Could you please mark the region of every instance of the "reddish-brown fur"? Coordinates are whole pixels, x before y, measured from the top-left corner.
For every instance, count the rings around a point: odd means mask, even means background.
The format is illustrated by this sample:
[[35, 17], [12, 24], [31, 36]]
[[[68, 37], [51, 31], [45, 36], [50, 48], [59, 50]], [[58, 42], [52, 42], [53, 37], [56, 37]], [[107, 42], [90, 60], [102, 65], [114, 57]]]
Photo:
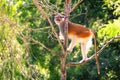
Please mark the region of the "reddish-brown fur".
[[85, 38], [90, 37], [91, 33], [91, 31], [85, 27], [79, 24], [76, 24], [69, 21], [68, 24], [68, 35], [75, 35], [79, 38]]

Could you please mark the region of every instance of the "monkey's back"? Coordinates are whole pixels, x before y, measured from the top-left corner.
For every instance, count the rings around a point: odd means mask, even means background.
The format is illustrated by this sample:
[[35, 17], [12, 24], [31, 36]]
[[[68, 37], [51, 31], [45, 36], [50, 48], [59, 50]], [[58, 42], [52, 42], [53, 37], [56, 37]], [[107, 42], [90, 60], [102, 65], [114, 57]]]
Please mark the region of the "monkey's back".
[[91, 34], [91, 33], [90, 29], [88, 29], [82, 25], [70, 22], [68, 22], [68, 36], [71, 35], [69, 36], [75, 35], [79, 38], [86, 38], [90, 36]]

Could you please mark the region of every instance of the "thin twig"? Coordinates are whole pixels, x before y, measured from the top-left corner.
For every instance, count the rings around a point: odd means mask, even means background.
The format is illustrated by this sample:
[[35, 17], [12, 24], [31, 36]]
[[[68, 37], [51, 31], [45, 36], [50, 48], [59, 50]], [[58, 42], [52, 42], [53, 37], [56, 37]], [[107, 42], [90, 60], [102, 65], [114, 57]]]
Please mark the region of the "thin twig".
[[38, 44], [50, 52], [52, 52], [51, 49], [47, 48], [45, 45], [38, 41], [32, 38], [29, 39], [31, 40], [35, 43]]
[[50, 49], [47, 47], [42, 43], [32, 38], [30, 38], [33, 42], [40, 45], [40, 46], [44, 48], [51, 53], [53, 54], [51, 55], [55, 55], [55, 52], [54, 52]]
[[[54, 53], [51, 49], [48, 48], [42, 43], [30, 37], [26, 37], [18, 30], [17, 30], [20, 34], [23, 41], [25, 42], [24, 39], [26, 39], [26, 38], [31, 40], [35, 43], [40, 45], [42, 47], [49, 51], [52, 55], [55, 55], [55, 51]], [[14, 27], [19, 26], [19, 25], [13, 22], [13, 21], [6, 17], [4, 17], [2, 21], [9, 23], [12, 27]], [[45, 27], [46, 30], [47, 29], [49, 29], [49, 27]], [[44, 29], [43, 27], [38, 29]], [[33, 30], [34, 30], [34, 29], [33, 28]]]
[[78, 0], [76, 4], [72, 7], [70, 13], [80, 4], [83, 0]]
[[[91, 60], [96, 56], [94, 55], [92, 55], [89, 59], [85, 61], [75, 62], [69, 62], [68, 61], [67, 66], [74, 66], [81, 65]], [[116, 39], [120, 39], [120, 36], [117, 36], [111, 39], [104, 45], [103, 46], [97, 53], [99, 55], [103, 50], [104, 49], [114, 40]]]
[[34, 5], [35, 5], [44, 17], [47, 18], [48, 21], [52, 30], [56, 37], [58, 42], [59, 42], [60, 45], [62, 49], [62, 52], [66, 53], [65, 52], [65, 51], [62, 44], [56, 31], [55, 28], [54, 28], [52, 23], [46, 12], [43, 10], [41, 6], [39, 6], [38, 0], [33, 0]]
[[52, 29], [49, 27], [45, 27], [43, 28], [39, 28], [35, 29], [31, 28], [26, 28], [27, 30], [38, 31], [49, 29]]
[[[51, 13], [55, 14], [59, 13], [55, 10], [53, 9], [57, 9], [57, 6], [53, 4], [51, 4], [46, 0], [44, 0], [41, 4], [40, 2], [40, 6], [43, 8], [43, 5], [45, 5], [44, 8], [48, 9], [50, 12]], [[43, 4], [43, 3], [44, 3], [45, 4]]]

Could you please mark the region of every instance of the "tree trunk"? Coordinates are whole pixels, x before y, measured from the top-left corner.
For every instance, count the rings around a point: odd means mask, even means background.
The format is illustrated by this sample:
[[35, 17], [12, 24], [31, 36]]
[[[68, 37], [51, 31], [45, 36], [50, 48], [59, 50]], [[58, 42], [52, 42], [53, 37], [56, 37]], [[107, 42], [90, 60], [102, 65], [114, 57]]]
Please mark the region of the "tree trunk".
[[61, 56], [61, 60], [60, 58], [61, 62], [60, 66], [61, 72], [61, 79], [59, 80], [66, 80], [66, 58], [65, 54], [62, 58]]
[[61, 80], [66, 80], [66, 61], [67, 53], [68, 39], [68, 19], [70, 11], [70, 4], [71, 0], [65, 0], [65, 6], [64, 4], [65, 8], [64, 11], [65, 15], [64, 26], [63, 25], [64, 30], [63, 34], [64, 32], [64, 40], [65, 38], [63, 45], [65, 52], [60, 53], [62, 54], [60, 59], [61, 61], [60, 68], [61, 66]]

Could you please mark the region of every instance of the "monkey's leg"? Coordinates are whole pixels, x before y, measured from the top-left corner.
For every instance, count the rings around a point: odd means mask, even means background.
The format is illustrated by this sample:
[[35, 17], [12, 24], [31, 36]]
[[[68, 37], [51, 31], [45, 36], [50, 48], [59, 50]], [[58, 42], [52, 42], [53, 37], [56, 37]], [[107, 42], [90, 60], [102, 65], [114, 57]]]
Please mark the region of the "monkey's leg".
[[73, 38], [71, 41], [71, 42], [68, 48], [67, 49], [68, 52], [72, 52], [73, 49], [77, 43], [76, 40], [76, 38]]
[[86, 47], [87, 49], [87, 44], [85, 43], [81, 43], [81, 47], [82, 57], [82, 61], [85, 61], [87, 58], [87, 51]]
[[92, 37], [88, 40], [86, 50], [87, 52], [85, 53], [89, 53], [88, 52], [92, 46]]

